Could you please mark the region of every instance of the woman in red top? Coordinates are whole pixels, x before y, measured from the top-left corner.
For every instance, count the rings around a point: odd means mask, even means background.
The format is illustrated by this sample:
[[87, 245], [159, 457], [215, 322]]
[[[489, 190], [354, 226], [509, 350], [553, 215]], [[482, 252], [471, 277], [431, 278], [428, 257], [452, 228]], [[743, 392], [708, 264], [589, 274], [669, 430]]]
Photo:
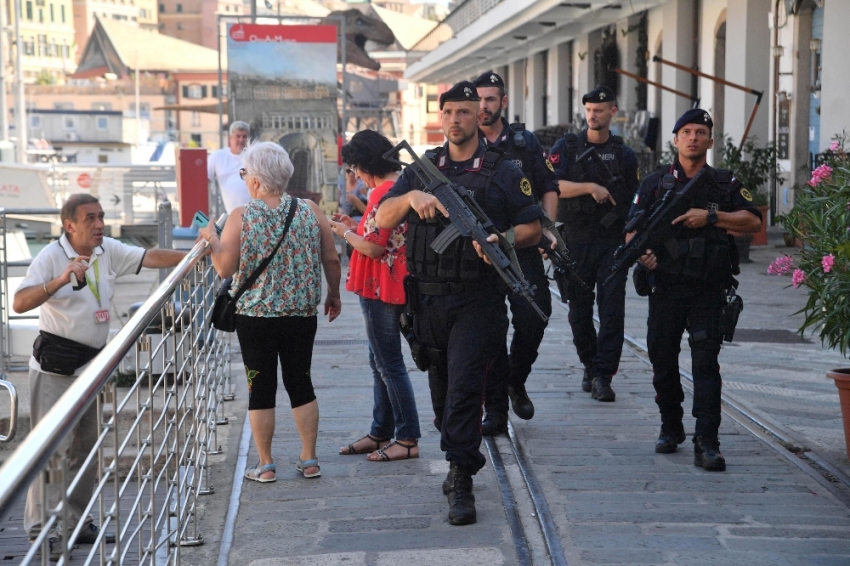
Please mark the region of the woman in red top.
[[369, 461], [388, 461], [418, 457], [419, 422], [413, 390], [402, 353], [399, 317], [404, 308], [405, 296], [403, 281], [407, 273], [405, 243], [406, 222], [390, 230], [377, 228], [375, 217], [378, 204], [397, 179], [400, 166], [381, 157], [393, 147], [387, 138], [370, 129], [356, 133], [342, 149], [343, 160], [371, 190], [363, 217], [358, 225], [347, 215], [335, 214], [331, 225], [335, 233], [353, 247], [345, 288], [359, 295], [369, 343], [369, 358], [374, 378], [374, 396], [373, 419], [370, 433], [340, 450], [340, 454], [368, 454]]

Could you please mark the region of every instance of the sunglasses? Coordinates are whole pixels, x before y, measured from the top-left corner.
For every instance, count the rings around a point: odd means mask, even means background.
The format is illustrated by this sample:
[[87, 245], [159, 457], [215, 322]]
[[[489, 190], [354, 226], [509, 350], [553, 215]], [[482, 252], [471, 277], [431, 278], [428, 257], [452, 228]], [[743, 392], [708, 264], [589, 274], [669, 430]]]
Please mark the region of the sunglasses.
[[242, 180], [244, 180], [246, 175], [248, 174], [247, 169], [245, 168], [240, 168], [239, 171], [239, 175]]
[[346, 173], [355, 174], [357, 173], [357, 166], [350, 166], [350, 167], [346, 169]]

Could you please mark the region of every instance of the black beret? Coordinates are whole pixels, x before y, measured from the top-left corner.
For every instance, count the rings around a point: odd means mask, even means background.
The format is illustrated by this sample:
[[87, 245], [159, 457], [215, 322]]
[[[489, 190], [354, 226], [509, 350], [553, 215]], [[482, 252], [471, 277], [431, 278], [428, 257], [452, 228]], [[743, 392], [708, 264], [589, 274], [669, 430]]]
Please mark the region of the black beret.
[[675, 135], [685, 124], [693, 124], [706, 125], [711, 131], [713, 128], [713, 122], [708, 112], [702, 109], [697, 108], [686, 111], [677, 121], [672, 131]]
[[473, 83], [476, 87], [495, 87], [505, 89], [505, 84], [502, 78], [497, 74], [491, 71], [487, 71], [474, 80]]
[[593, 103], [612, 102], [616, 102], [616, 96], [612, 89], [607, 86], [602, 85], [586, 94], [582, 98], [582, 104], [585, 104], [589, 102]]
[[462, 81], [452, 86], [452, 88], [442, 94], [439, 99], [439, 107], [442, 111], [445, 102], [468, 101], [479, 102], [480, 98], [477, 93], [477, 90], [474, 84], [468, 81]]

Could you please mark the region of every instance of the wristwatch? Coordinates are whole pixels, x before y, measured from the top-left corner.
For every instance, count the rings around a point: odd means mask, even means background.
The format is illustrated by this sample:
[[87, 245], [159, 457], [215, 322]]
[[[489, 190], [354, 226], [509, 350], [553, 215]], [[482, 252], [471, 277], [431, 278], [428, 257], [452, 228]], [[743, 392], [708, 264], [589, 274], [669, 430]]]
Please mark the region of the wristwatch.
[[717, 222], [718, 218], [716, 210], [712, 209], [708, 210], [707, 220], [707, 224], [710, 226], [714, 226]]

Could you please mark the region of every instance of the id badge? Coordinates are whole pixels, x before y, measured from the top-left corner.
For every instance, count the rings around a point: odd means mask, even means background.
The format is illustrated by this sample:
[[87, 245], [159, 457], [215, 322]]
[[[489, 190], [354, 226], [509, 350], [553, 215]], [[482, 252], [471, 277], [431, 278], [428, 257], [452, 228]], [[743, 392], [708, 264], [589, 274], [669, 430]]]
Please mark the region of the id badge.
[[110, 315], [109, 310], [101, 310], [95, 311], [95, 320], [96, 324], [107, 323], [110, 321]]

